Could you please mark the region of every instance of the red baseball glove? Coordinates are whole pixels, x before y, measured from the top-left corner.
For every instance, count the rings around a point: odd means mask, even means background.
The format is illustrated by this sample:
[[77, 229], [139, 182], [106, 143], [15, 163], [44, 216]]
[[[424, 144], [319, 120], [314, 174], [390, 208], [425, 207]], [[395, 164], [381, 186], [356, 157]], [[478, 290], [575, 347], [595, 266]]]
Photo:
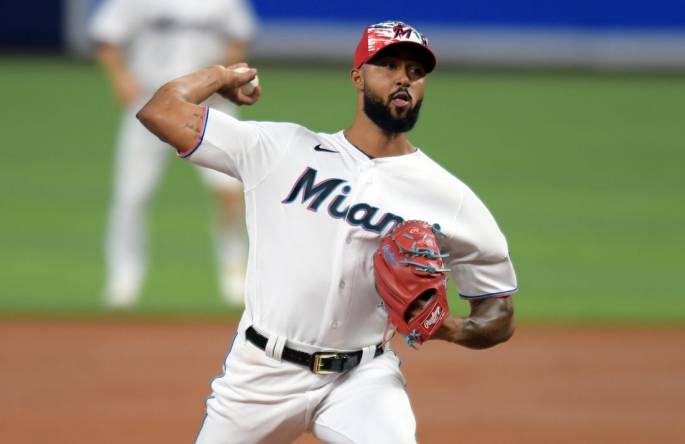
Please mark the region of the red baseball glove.
[[383, 300], [391, 323], [405, 336], [408, 343], [413, 346], [414, 342], [421, 344], [432, 336], [441, 326], [449, 312], [446, 296], [447, 278], [442, 258], [447, 256], [440, 253], [436, 237], [439, 232], [438, 227], [421, 221], [406, 221], [397, 227], [382, 240], [374, 256], [375, 279], [377, 291]]

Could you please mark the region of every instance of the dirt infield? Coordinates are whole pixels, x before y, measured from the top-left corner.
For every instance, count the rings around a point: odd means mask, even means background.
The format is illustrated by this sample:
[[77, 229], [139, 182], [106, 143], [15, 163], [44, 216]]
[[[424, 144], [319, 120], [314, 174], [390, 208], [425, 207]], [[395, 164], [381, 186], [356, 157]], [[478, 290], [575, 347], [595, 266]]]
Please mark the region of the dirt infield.
[[[605, 328], [522, 328], [509, 343], [493, 350], [475, 352], [440, 343], [430, 343], [417, 353], [397, 343], [419, 425], [418, 438], [421, 443], [652, 443], [682, 442], [685, 431], [685, 330], [660, 330]], [[10, 443], [192, 443], [202, 415], [209, 380], [218, 370], [235, 326], [218, 323], [127, 321], [4, 321], [0, 321], [0, 441]], [[317, 442], [308, 434], [296, 442], [301, 443]]]

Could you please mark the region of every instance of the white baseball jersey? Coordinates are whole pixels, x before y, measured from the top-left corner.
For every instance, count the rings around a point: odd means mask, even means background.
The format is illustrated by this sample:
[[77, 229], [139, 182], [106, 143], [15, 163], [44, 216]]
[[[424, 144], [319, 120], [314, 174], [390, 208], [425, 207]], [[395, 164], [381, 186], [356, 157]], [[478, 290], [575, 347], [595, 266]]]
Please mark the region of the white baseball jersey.
[[95, 41], [115, 44], [125, 50], [131, 71], [146, 90], [152, 92], [167, 81], [192, 72], [201, 67], [222, 62], [226, 53], [226, 42], [231, 40], [250, 41], [255, 29], [255, 20], [249, 4], [241, 0], [108, 0], [98, 10], [91, 24], [91, 35]]
[[247, 226], [250, 244], [246, 289], [246, 307], [241, 326], [252, 324], [266, 334], [287, 338], [292, 347], [355, 350], [381, 341], [387, 317], [374, 286], [373, 256], [381, 237], [403, 220], [417, 219], [439, 224], [445, 236], [440, 247], [450, 255], [446, 262], [463, 298], [480, 298], [513, 294], [517, 286], [506, 240], [489, 211], [469, 188], [419, 150], [411, 154], [371, 159], [349, 142], [341, 131], [334, 134], [316, 133], [296, 124], [240, 121], [213, 109], [206, 109], [204, 136], [194, 150], [181, 154], [195, 164], [211, 168], [242, 180], [245, 193]]

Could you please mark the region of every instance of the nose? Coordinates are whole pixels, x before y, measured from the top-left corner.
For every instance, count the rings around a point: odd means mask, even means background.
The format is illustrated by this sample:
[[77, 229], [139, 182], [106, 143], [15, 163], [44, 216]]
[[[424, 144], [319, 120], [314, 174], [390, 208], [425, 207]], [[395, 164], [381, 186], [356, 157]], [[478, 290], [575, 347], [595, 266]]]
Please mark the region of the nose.
[[409, 69], [410, 69], [408, 64], [403, 64], [400, 69], [397, 70], [398, 74], [396, 81], [396, 86], [402, 86], [409, 87], [411, 83], [410, 73]]

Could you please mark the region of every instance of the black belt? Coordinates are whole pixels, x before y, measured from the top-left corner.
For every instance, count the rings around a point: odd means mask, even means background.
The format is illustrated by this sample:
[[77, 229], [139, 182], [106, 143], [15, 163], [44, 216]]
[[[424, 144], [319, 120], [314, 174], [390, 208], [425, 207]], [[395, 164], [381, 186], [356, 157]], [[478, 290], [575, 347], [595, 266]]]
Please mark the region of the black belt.
[[[307, 367], [313, 372], [317, 374], [323, 374], [340, 373], [348, 371], [360, 364], [363, 354], [362, 350], [351, 352], [330, 352], [324, 351], [311, 354], [286, 347], [284, 347], [281, 357], [284, 360]], [[265, 350], [268, 340], [268, 338], [260, 334], [251, 326], [245, 331], [246, 339], [259, 348]], [[384, 353], [384, 350], [380, 343], [375, 348], [374, 358]]]

